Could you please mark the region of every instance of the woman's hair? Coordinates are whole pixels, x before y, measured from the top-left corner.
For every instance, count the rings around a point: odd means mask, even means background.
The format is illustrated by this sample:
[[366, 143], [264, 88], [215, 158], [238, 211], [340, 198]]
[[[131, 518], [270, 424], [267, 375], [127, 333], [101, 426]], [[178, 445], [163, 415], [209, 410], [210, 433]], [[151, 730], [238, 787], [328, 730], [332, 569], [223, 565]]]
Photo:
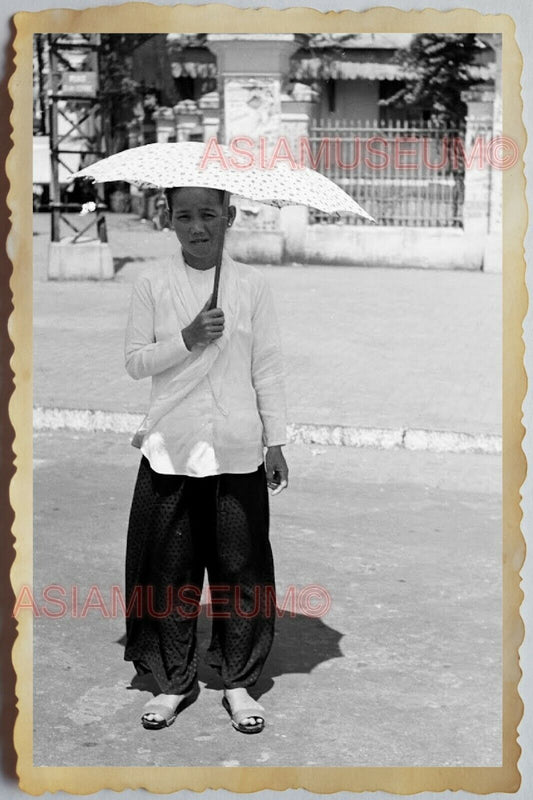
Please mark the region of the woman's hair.
[[[188, 188], [186, 187], [169, 187], [164, 190], [165, 197], [167, 202], [168, 209], [172, 214], [172, 196], [175, 191], [182, 188]], [[224, 191], [220, 189], [215, 189], [211, 189], [219, 193], [221, 204], [223, 200]], [[209, 186], [204, 188], [210, 188]]]

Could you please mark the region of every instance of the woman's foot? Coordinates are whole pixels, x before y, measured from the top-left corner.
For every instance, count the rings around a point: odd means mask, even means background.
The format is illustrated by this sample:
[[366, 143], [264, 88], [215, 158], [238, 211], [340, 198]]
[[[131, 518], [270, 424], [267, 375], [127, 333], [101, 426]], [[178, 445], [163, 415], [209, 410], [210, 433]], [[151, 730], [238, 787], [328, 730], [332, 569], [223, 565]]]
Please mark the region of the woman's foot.
[[160, 694], [150, 699], [144, 706], [141, 721], [144, 727], [150, 729], [157, 729], [170, 726], [176, 718], [179, 710], [183, 708], [185, 704], [191, 702], [197, 695], [197, 689], [185, 694]]
[[265, 722], [264, 715], [264, 708], [250, 696], [246, 688], [240, 687], [233, 689], [225, 689], [223, 703], [231, 717], [233, 726], [235, 728], [241, 732], [248, 733], [257, 733], [263, 730]]

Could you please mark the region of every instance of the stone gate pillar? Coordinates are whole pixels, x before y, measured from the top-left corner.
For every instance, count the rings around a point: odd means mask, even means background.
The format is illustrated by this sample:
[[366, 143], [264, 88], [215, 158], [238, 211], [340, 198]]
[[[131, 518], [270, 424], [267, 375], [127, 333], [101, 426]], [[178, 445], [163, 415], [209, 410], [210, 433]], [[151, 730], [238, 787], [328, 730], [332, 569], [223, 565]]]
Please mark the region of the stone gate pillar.
[[502, 272], [502, 170], [490, 164], [493, 159], [489, 155], [495, 142], [501, 141], [502, 131], [502, 35], [488, 33], [478, 35], [495, 53], [494, 86], [482, 85], [466, 91], [462, 95], [468, 106], [467, 131], [467, 139], [473, 140], [476, 134], [482, 136], [485, 140], [483, 170], [467, 170], [465, 176], [465, 232], [470, 232], [472, 241], [477, 241], [477, 249], [480, 254], [482, 269], [487, 272]]
[[[260, 137], [264, 137], [266, 153], [272, 154], [279, 139], [284, 133], [282, 117], [282, 85], [289, 72], [290, 57], [299, 48], [295, 34], [210, 34], [207, 38], [207, 45], [217, 58], [221, 117], [218, 141], [228, 144], [237, 136], [246, 136], [258, 143]], [[250, 261], [281, 263], [284, 251], [284, 233], [280, 223], [278, 209], [236, 198], [231, 201], [237, 206], [237, 219], [228, 236], [228, 246], [235, 258]]]
[[469, 268], [483, 269], [489, 230], [490, 202], [491, 168], [485, 156], [486, 146], [491, 134], [492, 124], [490, 93], [470, 90], [461, 95], [467, 103], [467, 113], [464, 144], [465, 154], [463, 222], [467, 260]]
[[[483, 268], [485, 272], [501, 272], [503, 265], [503, 241], [502, 218], [503, 186], [502, 170], [493, 168], [491, 178], [489, 228], [485, 250]], [[485, 34], [480, 37], [495, 51], [495, 70], [492, 125], [492, 138], [502, 137], [503, 124], [502, 113], [502, 34]]]

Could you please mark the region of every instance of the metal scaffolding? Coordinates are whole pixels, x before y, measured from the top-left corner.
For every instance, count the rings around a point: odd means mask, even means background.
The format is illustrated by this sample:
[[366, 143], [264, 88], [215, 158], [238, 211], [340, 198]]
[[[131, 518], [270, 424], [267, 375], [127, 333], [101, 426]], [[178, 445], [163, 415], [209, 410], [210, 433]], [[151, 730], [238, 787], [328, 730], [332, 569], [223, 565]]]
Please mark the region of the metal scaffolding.
[[[102, 242], [107, 242], [103, 186], [95, 185], [96, 215], [83, 227], [79, 228], [64, 214], [81, 210], [81, 204], [61, 202], [59, 171], [60, 165], [70, 173], [107, 155], [103, 149], [101, 101], [99, 94], [99, 60], [100, 38], [99, 34], [51, 34], [47, 36], [50, 65], [48, 98], [49, 102], [51, 168], [50, 198], [51, 216], [51, 242], [61, 242], [61, 221], [75, 233], [71, 241], [75, 245], [91, 227], [96, 224], [98, 238]], [[73, 168], [69, 160], [72, 155], [80, 155], [77, 167]], [[60, 120], [67, 123], [60, 134]]]

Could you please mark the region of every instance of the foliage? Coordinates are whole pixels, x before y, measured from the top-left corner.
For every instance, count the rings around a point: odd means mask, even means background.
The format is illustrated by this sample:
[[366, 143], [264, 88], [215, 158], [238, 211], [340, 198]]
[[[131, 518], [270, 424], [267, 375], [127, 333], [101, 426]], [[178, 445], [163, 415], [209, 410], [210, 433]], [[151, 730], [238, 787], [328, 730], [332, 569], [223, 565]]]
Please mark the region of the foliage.
[[131, 104], [140, 94], [141, 84], [132, 78], [132, 60], [133, 52], [141, 45], [154, 36], [154, 34], [101, 34], [100, 64], [100, 90], [103, 96], [114, 103], [124, 103]]
[[99, 58], [100, 86], [104, 137], [106, 142], [106, 152], [110, 154], [127, 146], [127, 124], [136, 116], [144, 117], [145, 89], [142, 83], [134, 77], [133, 58], [135, 50], [150, 40], [156, 34], [102, 34]]
[[486, 46], [473, 34], [444, 34], [431, 33], [416, 35], [407, 48], [398, 51], [396, 58], [397, 63], [401, 64], [405, 77], [405, 85], [390, 97], [381, 101], [381, 105], [394, 106], [414, 107], [427, 109], [432, 120], [452, 126], [462, 126], [466, 112], [466, 105], [461, 97], [463, 91], [483, 82], [481, 78], [474, 76], [472, 68], [479, 60], [479, 56]]

